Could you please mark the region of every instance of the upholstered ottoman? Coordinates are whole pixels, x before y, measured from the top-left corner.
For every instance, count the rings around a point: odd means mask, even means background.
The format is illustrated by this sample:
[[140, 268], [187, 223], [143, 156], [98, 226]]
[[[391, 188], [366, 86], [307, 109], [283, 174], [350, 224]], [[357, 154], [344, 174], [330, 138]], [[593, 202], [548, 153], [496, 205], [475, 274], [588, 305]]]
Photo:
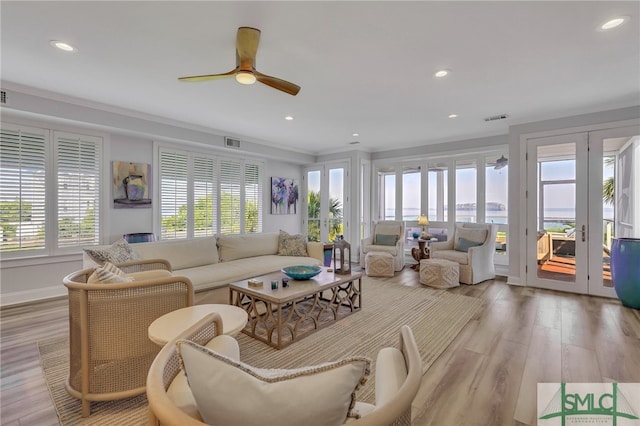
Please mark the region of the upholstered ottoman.
[[449, 288], [459, 286], [459, 263], [443, 259], [424, 259], [420, 261], [420, 269], [419, 273], [420, 277], [420, 283], [431, 287], [440, 288]]
[[389, 253], [373, 251], [366, 254], [365, 261], [365, 271], [368, 276], [377, 277], [394, 277], [394, 271], [393, 256]]

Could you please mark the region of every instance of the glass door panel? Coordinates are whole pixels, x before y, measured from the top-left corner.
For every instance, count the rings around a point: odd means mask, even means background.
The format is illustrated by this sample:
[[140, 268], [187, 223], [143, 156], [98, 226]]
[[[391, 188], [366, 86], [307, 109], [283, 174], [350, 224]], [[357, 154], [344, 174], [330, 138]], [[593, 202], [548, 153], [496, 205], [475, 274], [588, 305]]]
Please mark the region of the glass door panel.
[[322, 174], [320, 170], [311, 170], [307, 172], [307, 221], [307, 233], [309, 241], [321, 242], [321, 219], [320, 215], [321, 209], [321, 176]]
[[344, 216], [343, 212], [345, 203], [344, 194], [344, 184], [345, 186], [344, 175], [345, 170], [342, 166], [337, 168], [330, 168], [328, 173], [329, 181], [328, 225], [328, 240], [324, 241], [334, 241], [336, 235], [340, 235], [344, 234]]
[[307, 212], [306, 217], [306, 229], [309, 241], [328, 242], [334, 240], [336, 235], [348, 233], [345, 220], [348, 213], [345, 208], [348, 202], [348, 197], [346, 193], [347, 183], [347, 171], [346, 164], [328, 165], [306, 169]]
[[527, 226], [527, 245], [528, 249], [527, 272], [527, 281], [529, 285], [557, 290], [583, 293], [587, 293], [587, 245], [586, 241], [587, 209], [587, 142], [586, 133], [564, 136], [533, 139], [529, 141], [527, 170], [528, 182], [527, 211], [529, 212]]

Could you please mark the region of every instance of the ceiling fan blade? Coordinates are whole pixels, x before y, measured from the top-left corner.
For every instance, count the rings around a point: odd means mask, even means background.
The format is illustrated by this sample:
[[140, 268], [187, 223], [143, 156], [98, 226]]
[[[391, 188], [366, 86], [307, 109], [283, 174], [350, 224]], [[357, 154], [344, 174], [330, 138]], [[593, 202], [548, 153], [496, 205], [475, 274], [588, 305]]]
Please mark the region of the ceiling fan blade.
[[300, 86], [275, 77], [269, 76], [261, 73], [256, 70], [254, 73], [258, 81], [266, 85], [294, 96], [299, 92]]
[[255, 60], [259, 43], [261, 31], [257, 29], [249, 27], [239, 27], [237, 34], [237, 43], [236, 47], [237, 61], [237, 65], [243, 69], [253, 69], [255, 66]]
[[226, 73], [205, 75], [193, 76], [181, 77], [177, 80], [188, 82], [198, 82], [212, 80], [221, 79], [231, 77], [235, 75], [238, 70], [238, 67]]

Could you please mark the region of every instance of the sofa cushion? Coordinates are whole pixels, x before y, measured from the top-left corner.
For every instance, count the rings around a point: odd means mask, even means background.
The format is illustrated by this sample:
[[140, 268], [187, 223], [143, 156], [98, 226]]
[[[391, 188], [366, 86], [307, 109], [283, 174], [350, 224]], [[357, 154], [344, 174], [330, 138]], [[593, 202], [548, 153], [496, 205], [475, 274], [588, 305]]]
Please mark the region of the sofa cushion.
[[87, 280], [87, 283], [92, 284], [96, 283], [107, 284], [115, 283], [130, 282], [135, 279], [129, 276], [128, 276], [121, 270], [110, 262], [105, 262], [103, 266], [95, 269], [93, 273], [89, 277]]
[[401, 235], [401, 226], [399, 222], [393, 223], [380, 223], [380, 222], [375, 225], [375, 234], [383, 234], [392, 235], [390, 234]]
[[154, 270], [149, 270], [130, 273], [125, 276], [130, 277], [135, 281], [142, 281], [161, 278], [172, 277], [172, 272], [162, 269], [156, 269]]
[[483, 244], [482, 242], [475, 242], [461, 237], [456, 240], [455, 250], [463, 252], [468, 252], [469, 248], [479, 246]]
[[220, 261], [225, 262], [237, 259], [266, 255], [274, 255], [278, 253], [278, 249], [279, 233], [253, 233], [251, 234], [229, 235], [222, 235], [218, 236], [218, 244], [220, 252]]
[[454, 249], [457, 249], [458, 240], [461, 238], [474, 242], [484, 243], [487, 237], [488, 230], [480, 228], [468, 228], [460, 226], [455, 229]]
[[208, 424], [274, 425], [279, 424], [306, 425], [343, 425], [355, 404], [355, 392], [367, 380], [371, 361], [363, 357], [354, 357], [310, 367], [289, 370], [256, 368], [189, 341], [180, 339], [177, 344], [182, 363], [192, 392], [203, 420]]
[[189, 278], [195, 289], [223, 287], [232, 282], [250, 278], [272, 272], [277, 271], [286, 266], [305, 265], [321, 265], [321, 261], [317, 259], [308, 257], [288, 256], [281, 256], [274, 254], [241, 259], [204, 266], [173, 271], [173, 275], [185, 276]]
[[217, 263], [219, 262], [216, 237], [205, 237], [175, 240], [165, 240], [156, 242], [142, 243], [135, 244], [135, 249], [143, 259], [165, 259], [169, 261], [173, 270], [188, 268]]
[[122, 238], [114, 242], [110, 247], [102, 248], [88, 248], [84, 249], [85, 253], [95, 262], [99, 265], [102, 265], [106, 262], [117, 263], [121, 263], [140, 259], [140, 255]]
[[291, 235], [284, 231], [280, 229], [279, 237], [278, 254], [282, 256], [307, 256], [307, 245], [306, 236], [299, 234]]
[[399, 236], [394, 234], [375, 234], [374, 243], [374, 244], [379, 245], [391, 246], [395, 246], [398, 240]]
[[468, 265], [468, 258], [469, 257], [468, 253], [454, 250], [438, 250], [431, 253], [431, 258], [443, 259], [452, 261], [462, 265]]

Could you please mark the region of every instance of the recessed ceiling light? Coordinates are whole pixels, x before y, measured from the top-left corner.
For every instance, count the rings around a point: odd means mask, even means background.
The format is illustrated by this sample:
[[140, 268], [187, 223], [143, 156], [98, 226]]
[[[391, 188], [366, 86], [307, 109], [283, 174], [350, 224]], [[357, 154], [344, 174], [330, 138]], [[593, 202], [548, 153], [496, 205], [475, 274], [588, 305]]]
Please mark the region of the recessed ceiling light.
[[440, 70], [435, 73], [434, 76], [439, 78], [447, 76], [450, 72], [449, 70], [443, 69], [444, 70]]
[[56, 40], [51, 40], [50, 43], [52, 46], [58, 49], [62, 50], [66, 52], [73, 52], [73, 53], [77, 52], [77, 48], [65, 42]]
[[285, 120], [290, 121], [291, 121], [295, 118], [292, 116], [285, 116]]
[[448, 115], [448, 118], [456, 118], [459, 116], [456, 114], [452, 114]]
[[599, 27], [599, 30], [605, 31], [608, 30], [618, 27], [627, 21], [630, 18], [627, 16], [620, 16], [607, 21]]
[[358, 137], [359, 135], [359, 133], [353, 133], [352, 136], [354, 137]]

